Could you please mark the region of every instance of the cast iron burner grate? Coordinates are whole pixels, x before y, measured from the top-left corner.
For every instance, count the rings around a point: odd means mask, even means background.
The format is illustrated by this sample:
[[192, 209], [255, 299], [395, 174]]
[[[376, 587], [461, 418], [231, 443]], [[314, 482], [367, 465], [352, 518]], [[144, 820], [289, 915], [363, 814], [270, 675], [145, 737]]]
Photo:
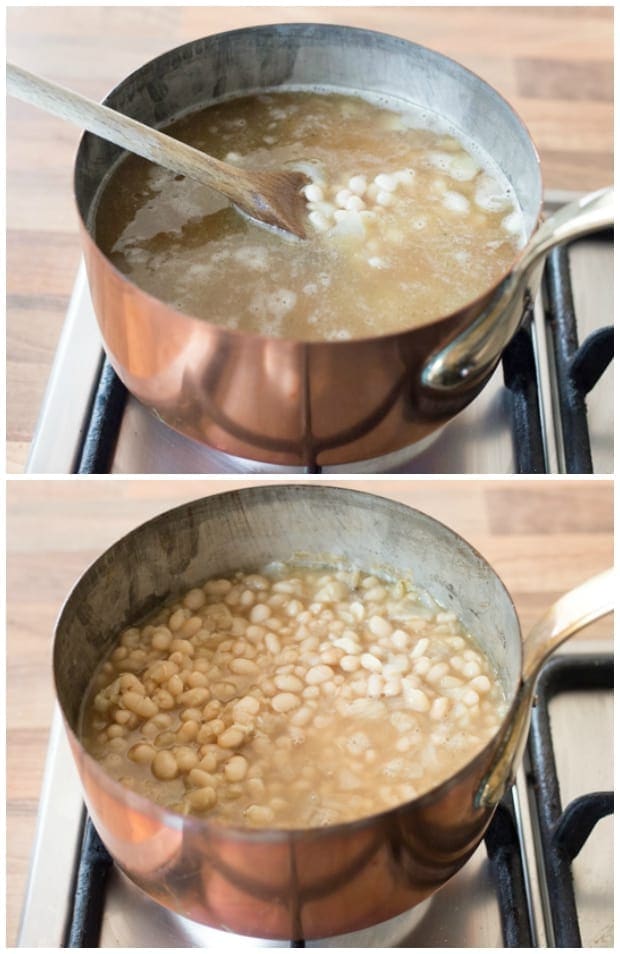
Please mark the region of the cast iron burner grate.
[[[565, 455], [565, 470], [569, 473], [592, 473], [593, 469], [587, 417], [586, 396], [598, 380], [613, 357], [613, 328], [606, 327], [594, 332], [580, 346], [577, 334], [577, 321], [573, 299], [568, 249], [564, 247], [550, 252], [543, 277], [543, 292], [546, 303], [545, 319], [551, 335]], [[502, 363], [511, 416], [516, 473], [543, 474], [548, 470], [543, 439], [540, 391], [537, 377], [532, 328], [532, 310], [530, 306], [520, 329], [504, 352]], [[104, 358], [88, 419], [85, 435], [78, 457], [77, 474], [109, 473], [128, 392]], [[321, 467], [311, 463], [303, 469], [308, 474], [321, 473]]]
[[609, 655], [557, 656], [547, 663], [538, 681], [528, 744], [530, 764], [530, 779], [535, 802], [553, 936], [552, 945], [559, 947], [582, 947], [571, 866], [597, 822], [602, 818], [613, 813], [613, 792], [595, 792], [578, 797], [563, 809], [553, 746], [549, 709], [552, 698], [559, 693], [574, 690], [587, 691], [613, 689], [613, 657]]
[[[546, 298], [546, 321], [551, 333], [558, 399], [561, 410], [561, 424], [565, 461], [565, 472], [574, 474], [593, 473], [593, 467], [587, 418], [586, 397], [613, 359], [614, 345], [613, 327], [607, 326], [592, 332], [580, 346], [577, 331], [577, 322], [573, 298], [568, 247], [558, 247], [549, 254], [545, 270], [543, 288]], [[607, 229], [603, 234], [612, 238]]]

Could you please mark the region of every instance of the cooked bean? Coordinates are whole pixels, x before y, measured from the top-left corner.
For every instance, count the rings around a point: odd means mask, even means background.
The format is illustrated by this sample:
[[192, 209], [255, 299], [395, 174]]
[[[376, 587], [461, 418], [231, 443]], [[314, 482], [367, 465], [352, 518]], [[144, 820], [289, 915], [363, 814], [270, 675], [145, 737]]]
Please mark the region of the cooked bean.
[[182, 693], [184, 688], [182, 679], [180, 678], [178, 674], [175, 674], [167, 681], [166, 686], [169, 692], [174, 696], [178, 696]]
[[155, 750], [152, 746], [145, 743], [138, 743], [130, 748], [127, 753], [127, 757], [138, 764], [145, 765], [151, 764], [156, 754]]
[[429, 645], [430, 641], [428, 638], [420, 638], [416, 644], [411, 654], [411, 659], [417, 659], [424, 656]]
[[273, 809], [268, 806], [258, 805], [250, 805], [245, 811], [245, 816], [248, 821], [254, 825], [263, 826], [268, 824], [275, 819], [275, 814]]
[[382, 638], [389, 638], [393, 632], [393, 627], [385, 617], [374, 615], [368, 621], [368, 628], [373, 635]]
[[196, 720], [187, 720], [182, 723], [177, 732], [177, 737], [178, 741], [186, 742], [190, 742], [197, 738], [200, 726]]
[[280, 641], [274, 633], [270, 632], [265, 635], [265, 644], [270, 653], [275, 656], [281, 652], [281, 645]]
[[473, 689], [468, 689], [464, 694], [462, 698], [466, 706], [474, 707], [479, 704], [479, 697], [477, 692]]
[[317, 685], [333, 677], [333, 671], [330, 666], [323, 664], [310, 667], [306, 675], [306, 681], [309, 686]]
[[247, 773], [248, 767], [247, 759], [240, 755], [235, 755], [224, 766], [224, 773], [229, 781], [234, 782], [238, 782], [244, 779]]
[[256, 624], [264, 623], [271, 615], [271, 608], [267, 605], [263, 603], [260, 603], [253, 606], [250, 612], [249, 616], [251, 623]]
[[195, 611], [203, 607], [206, 602], [206, 598], [204, 590], [199, 588], [195, 588], [187, 592], [183, 600], [184, 606], [193, 611]]
[[417, 712], [425, 712], [429, 710], [430, 704], [428, 697], [421, 689], [412, 689], [406, 693], [406, 699], [411, 709]]
[[242, 743], [245, 736], [244, 730], [240, 727], [232, 726], [217, 736], [217, 741], [218, 745], [223, 748], [238, 748]]
[[195, 750], [187, 746], [182, 746], [173, 750], [173, 754], [180, 772], [188, 772], [194, 768], [198, 763], [198, 756]]
[[148, 719], [157, 714], [158, 710], [157, 705], [151, 700], [134, 691], [129, 691], [124, 693], [121, 700], [123, 705], [132, 712], [144, 719]]
[[217, 768], [217, 763], [214, 763], [214, 769], [210, 772], [201, 767], [192, 767], [188, 773], [187, 782], [192, 786], [196, 788], [203, 788], [207, 786], [215, 784], [216, 780], [212, 773]]
[[156, 778], [163, 780], [170, 780], [176, 778], [178, 774], [178, 767], [177, 762], [171, 751], [163, 750], [156, 753], [151, 764], [151, 769]]
[[256, 675], [259, 671], [257, 664], [250, 660], [242, 658], [236, 658], [231, 661], [229, 667], [232, 672], [241, 675]]
[[126, 733], [126, 729], [119, 724], [114, 724], [109, 726], [107, 730], [107, 735], [110, 739], [119, 737], [123, 737]]
[[179, 696], [177, 701], [182, 704], [189, 707], [194, 707], [203, 705], [210, 698], [210, 693], [208, 689], [199, 687], [188, 689]]
[[437, 697], [432, 703], [429, 714], [431, 719], [436, 720], [443, 719], [448, 710], [449, 704], [448, 698], [444, 697]]
[[468, 678], [477, 677], [481, 671], [480, 666], [477, 661], [468, 661], [463, 665], [462, 672], [463, 676]]
[[179, 653], [185, 656], [192, 657], [195, 651], [193, 645], [188, 639], [176, 638], [172, 640], [170, 647], [173, 653]]
[[235, 712], [240, 709], [245, 711], [255, 716], [260, 710], [260, 702], [256, 697], [249, 695], [243, 697], [235, 702], [234, 708]]
[[179, 609], [173, 612], [168, 621], [168, 626], [171, 631], [175, 632], [180, 629], [185, 621], [186, 617], [184, 610]]
[[187, 793], [186, 800], [190, 807], [196, 811], [208, 811], [217, 803], [217, 796], [215, 790], [212, 786], [208, 786], [195, 789]]
[[275, 712], [286, 713], [300, 706], [300, 698], [291, 692], [281, 692], [274, 696], [271, 701], [271, 705]]
[[469, 685], [479, 693], [485, 694], [489, 692], [491, 688], [491, 683], [489, 679], [486, 675], [479, 675], [472, 679]]
[[382, 672], [383, 666], [381, 660], [371, 653], [366, 652], [362, 654], [360, 661], [363, 668], [372, 672]]

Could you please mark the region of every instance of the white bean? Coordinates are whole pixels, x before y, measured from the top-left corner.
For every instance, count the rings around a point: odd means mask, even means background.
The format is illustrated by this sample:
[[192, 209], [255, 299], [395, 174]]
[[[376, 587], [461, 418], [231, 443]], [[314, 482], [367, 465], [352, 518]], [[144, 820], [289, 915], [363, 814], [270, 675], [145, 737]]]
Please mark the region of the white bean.
[[470, 208], [470, 203], [468, 199], [460, 193], [450, 190], [445, 192], [443, 199], [443, 205], [452, 212], [463, 213], [468, 212]]
[[217, 738], [217, 744], [222, 748], [228, 749], [231, 748], [236, 748], [241, 745], [245, 737], [244, 730], [240, 727], [233, 725], [220, 734]]
[[449, 705], [449, 700], [445, 697], [437, 697], [432, 703], [429, 714], [430, 718], [434, 720], [440, 720], [446, 715]]
[[347, 211], [360, 212], [366, 209], [365, 204], [362, 198], [357, 195], [353, 195], [346, 201], [345, 208]]
[[491, 684], [489, 678], [485, 675], [481, 675], [471, 679], [470, 686], [479, 693], [485, 694], [489, 692], [491, 688]]
[[313, 686], [324, 682], [327, 680], [332, 678], [334, 674], [332, 668], [326, 664], [322, 664], [311, 667], [306, 674], [306, 681], [308, 685]]
[[360, 668], [360, 660], [359, 656], [355, 655], [346, 655], [341, 658], [339, 665], [341, 669], [346, 672], [353, 672]]
[[330, 222], [323, 213], [315, 210], [310, 212], [308, 216], [309, 220], [316, 230], [322, 232], [327, 231], [330, 227]]
[[367, 624], [372, 634], [380, 638], [388, 638], [392, 635], [393, 629], [392, 625], [383, 617], [375, 615], [370, 618]]
[[417, 659], [423, 656], [428, 648], [430, 641], [428, 638], [424, 637], [419, 639], [414, 648], [411, 654], [411, 659]]
[[274, 810], [268, 806], [252, 804], [248, 807], [244, 813], [247, 820], [256, 825], [261, 826], [265, 825], [274, 820], [275, 816]]
[[462, 700], [465, 704], [470, 707], [474, 707], [478, 706], [479, 702], [479, 697], [477, 692], [473, 689], [469, 689], [463, 694]]
[[351, 177], [348, 184], [349, 190], [353, 193], [359, 196], [363, 195], [367, 187], [367, 180], [365, 176], [361, 175], [358, 175]]
[[382, 695], [384, 687], [384, 681], [382, 676], [378, 673], [372, 673], [368, 679], [368, 687], [367, 691], [370, 698], [377, 698]]
[[281, 651], [281, 645], [280, 641], [274, 633], [270, 632], [265, 635], [265, 645], [266, 647], [272, 655], [277, 656]]
[[371, 653], [363, 653], [360, 660], [363, 668], [372, 672], [382, 672], [383, 666], [381, 660]]
[[462, 669], [462, 673], [464, 677], [470, 678], [477, 677], [480, 673], [480, 666], [477, 661], [468, 661], [463, 665]]
[[246, 758], [241, 755], [235, 755], [224, 766], [224, 773], [229, 782], [238, 782], [244, 779], [247, 773], [248, 765]]
[[394, 176], [382, 173], [375, 177], [374, 182], [382, 192], [390, 193], [394, 192], [397, 187], [396, 177]]
[[428, 697], [421, 689], [411, 689], [405, 691], [405, 697], [408, 704], [411, 709], [418, 712], [425, 712], [429, 710], [430, 704]]
[[300, 706], [300, 700], [298, 696], [291, 692], [281, 692], [274, 696], [271, 701], [271, 705], [274, 710], [279, 713], [286, 713]]
[[304, 187], [303, 192], [307, 200], [311, 202], [318, 202], [323, 201], [324, 197], [323, 189], [316, 183], [310, 183]]
[[302, 680], [296, 676], [291, 674], [286, 673], [284, 674], [279, 674], [274, 677], [274, 682], [277, 688], [285, 692], [301, 692], [304, 687]]
[[250, 612], [250, 616], [249, 617], [252, 624], [259, 624], [265, 622], [271, 615], [271, 609], [267, 604], [260, 603], [253, 606]]
[[233, 673], [241, 675], [255, 675], [259, 673], [259, 668], [257, 664], [250, 660], [242, 658], [235, 658], [230, 661], [229, 666], [230, 669]]

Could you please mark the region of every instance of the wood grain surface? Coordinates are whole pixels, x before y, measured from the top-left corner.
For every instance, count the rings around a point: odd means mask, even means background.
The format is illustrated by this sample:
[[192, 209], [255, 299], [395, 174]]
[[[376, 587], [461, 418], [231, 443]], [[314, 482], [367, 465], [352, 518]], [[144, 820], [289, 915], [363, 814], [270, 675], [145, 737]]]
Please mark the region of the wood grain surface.
[[[122, 535], [157, 513], [197, 497], [254, 483], [250, 480], [119, 480], [89, 478], [68, 480], [8, 480], [8, 561], [7, 570], [8, 622], [7, 710], [8, 730], [8, 901], [7, 944], [14, 944], [29, 864], [53, 700], [51, 669], [51, 642], [55, 618], [71, 586], [94, 558]], [[514, 599], [525, 632], [557, 596], [613, 563], [613, 484], [608, 480], [535, 479], [481, 480], [416, 480], [354, 479], [339, 481], [308, 478], [320, 482], [372, 491], [417, 507], [452, 527], [478, 548], [503, 579]], [[609, 618], [589, 627], [584, 638], [609, 639], [613, 633]]]
[[[173, 46], [196, 37], [241, 26], [280, 21], [318, 21], [367, 27], [396, 34], [434, 48], [462, 62], [502, 92], [524, 119], [540, 151], [546, 188], [586, 191], [612, 182], [612, 118], [613, 10], [608, 7], [301, 7], [10, 7], [7, 16], [7, 52], [9, 60], [96, 99], [145, 61]], [[20, 103], [9, 101], [7, 109], [7, 400], [8, 469], [13, 472], [22, 472], [79, 261], [76, 215], [71, 192], [72, 164], [80, 133], [71, 126]]]

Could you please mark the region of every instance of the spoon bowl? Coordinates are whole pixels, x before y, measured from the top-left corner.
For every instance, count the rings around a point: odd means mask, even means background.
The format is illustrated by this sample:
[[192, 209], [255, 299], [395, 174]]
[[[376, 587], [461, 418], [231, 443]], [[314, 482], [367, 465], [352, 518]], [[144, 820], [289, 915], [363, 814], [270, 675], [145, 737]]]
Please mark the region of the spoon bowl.
[[219, 160], [123, 114], [12, 64], [7, 63], [7, 91], [10, 95], [75, 124], [125, 149], [174, 172], [198, 181], [222, 194], [244, 213], [257, 222], [305, 239], [306, 202], [301, 189], [311, 180], [305, 173], [298, 171], [250, 171]]

